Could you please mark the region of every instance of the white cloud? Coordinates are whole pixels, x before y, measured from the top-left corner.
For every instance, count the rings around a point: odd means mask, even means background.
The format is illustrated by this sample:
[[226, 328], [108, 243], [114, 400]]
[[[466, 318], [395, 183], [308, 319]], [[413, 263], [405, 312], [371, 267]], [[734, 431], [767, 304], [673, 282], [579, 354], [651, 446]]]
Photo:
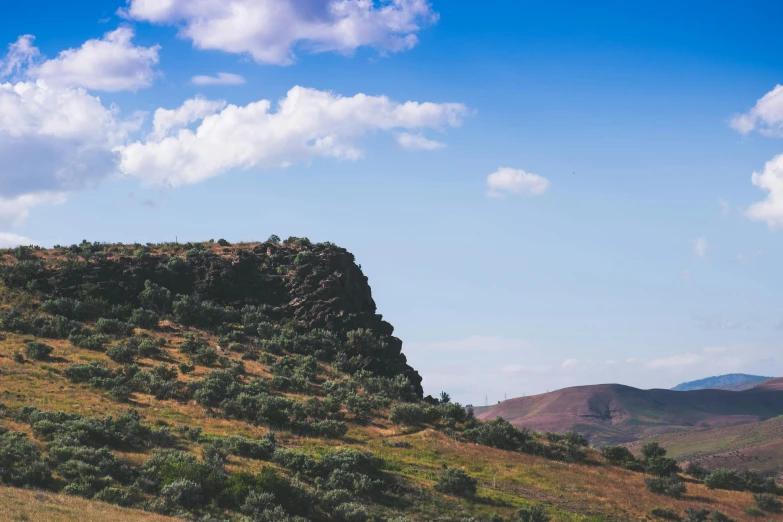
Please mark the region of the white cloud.
[[446, 144], [428, 139], [420, 134], [414, 134], [403, 132], [400, 133], [397, 133], [395, 137], [398, 144], [404, 148], [410, 150], [436, 150], [444, 148]]
[[731, 205], [726, 201], [722, 199], [719, 199], [718, 202], [721, 208], [721, 211], [723, 215], [729, 215], [731, 212]]
[[708, 240], [704, 237], [695, 239], [692, 243], [693, 247], [693, 252], [695, 256], [703, 258], [706, 254], [709, 246]]
[[183, 129], [164, 137], [154, 134], [144, 140], [117, 149], [122, 153], [121, 170], [127, 175], [139, 178], [145, 183], [176, 187], [205, 180], [233, 169], [284, 167], [322, 157], [357, 159], [362, 153], [355, 143], [365, 135], [376, 131], [413, 130], [458, 126], [467, 112], [465, 105], [453, 103], [397, 103], [384, 96], [356, 95], [352, 97], [344, 97], [331, 93], [297, 86], [291, 89], [272, 113], [272, 103], [266, 99], [243, 106], [228, 105], [221, 111], [203, 118], [195, 130]]
[[676, 355], [668, 357], [654, 359], [646, 363], [646, 367], [651, 369], [672, 368], [680, 368], [704, 362], [705, 358], [702, 356], [695, 354], [689, 353], [682, 355]]
[[153, 68], [159, 61], [159, 46], [145, 48], [134, 46], [132, 40], [135, 36], [133, 29], [122, 27], [114, 31], [106, 33], [102, 39], [87, 40], [79, 49], [70, 49], [63, 51], [55, 58], [28, 69], [27, 73], [29, 77], [45, 80], [49, 85], [67, 87], [82, 87], [93, 90], [110, 91], [136, 91], [141, 88], [150, 87], [156, 75]]
[[0, 232], [0, 248], [9, 248], [16, 247], [20, 245], [27, 245], [34, 244], [32, 240], [26, 237], [10, 233]]
[[576, 366], [579, 362], [578, 360], [573, 358], [569, 358], [562, 362], [561, 367], [566, 368], [570, 368]]
[[526, 373], [530, 373], [541, 374], [550, 372], [553, 368], [549, 365], [526, 365], [512, 364], [501, 367], [501, 372], [505, 374]]
[[741, 253], [737, 254], [736, 258], [738, 262], [743, 263], [747, 262], [756, 258], [760, 257], [764, 254], [764, 250], [759, 250], [749, 253]]
[[767, 135], [783, 135], [783, 85], [777, 85], [774, 89], [766, 94], [758, 100], [754, 107], [745, 113], [734, 117], [730, 122], [732, 127], [743, 134], [747, 134], [755, 130]]
[[153, 138], [158, 139], [163, 139], [172, 131], [184, 128], [192, 123], [202, 120], [206, 117], [214, 114], [225, 108], [227, 103], [221, 100], [215, 101], [208, 100], [202, 97], [197, 97], [186, 101], [179, 109], [169, 110], [160, 108], [155, 111], [153, 121]]
[[312, 52], [334, 52], [349, 54], [361, 47], [373, 47], [382, 52], [396, 52], [410, 49], [418, 43], [417, 34], [422, 27], [435, 22], [438, 17], [427, 0], [386, 0], [379, 5], [373, 0], [227, 0], [220, 2], [205, 0], [128, 0], [129, 7], [120, 13], [135, 20], [179, 26], [181, 38], [191, 39], [196, 48], [250, 55], [256, 62], [284, 65], [294, 63], [296, 49], [306, 49]]
[[67, 192], [94, 185], [106, 177], [116, 172], [119, 156], [112, 149], [123, 142], [134, 124], [119, 120], [117, 112], [102, 105], [99, 99], [90, 95], [82, 89], [53, 87], [39, 81], [0, 84], [0, 164], [5, 166], [0, 172], [0, 228], [17, 224], [26, 218], [31, 208], [38, 205], [62, 203]]
[[766, 222], [770, 229], [775, 229], [783, 227], [783, 154], [781, 154], [766, 163], [762, 172], [752, 172], [752, 184], [768, 192], [766, 199], [752, 204], [746, 211], [746, 216], [752, 220]]
[[215, 85], [241, 85], [246, 83], [245, 78], [240, 75], [224, 72], [220, 72], [215, 76], [201, 75], [193, 76], [191, 82], [196, 85], [206, 86]]
[[40, 54], [39, 50], [33, 45], [34, 36], [30, 35], [24, 35], [19, 37], [15, 43], [9, 45], [8, 53], [4, 59], [0, 61], [0, 79], [10, 76], [16, 76], [21, 74], [27, 67], [31, 65]]
[[505, 167], [501, 167], [495, 172], [489, 175], [487, 179], [488, 195], [492, 197], [501, 197], [508, 194], [522, 194], [532, 196], [537, 196], [542, 194], [548, 189], [550, 182], [545, 178], [535, 174], [528, 173], [523, 170]]
[[[0, 197], [0, 228], [7, 228], [11, 226], [17, 225], [27, 218], [31, 208], [44, 204], [60, 204], [65, 202], [65, 194], [56, 192], [42, 192], [19, 195], [13, 198], [7, 198]], [[2, 155], [0, 155], [0, 162], [2, 159]]]

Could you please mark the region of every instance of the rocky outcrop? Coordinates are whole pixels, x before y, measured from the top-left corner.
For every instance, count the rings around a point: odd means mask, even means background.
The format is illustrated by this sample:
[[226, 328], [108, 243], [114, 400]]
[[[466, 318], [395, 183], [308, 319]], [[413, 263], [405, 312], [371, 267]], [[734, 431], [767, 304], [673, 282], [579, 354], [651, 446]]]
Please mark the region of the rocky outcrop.
[[308, 329], [319, 328], [331, 330], [344, 338], [348, 332], [362, 328], [371, 330], [381, 339], [379, 353], [374, 355], [376, 372], [389, 376], [405, 374], [421, 395], [421, 376], [408, 365], [402, 350], [402, 341], [392, 335], [394, 329], [377, 311], [368, 280], [356, 263], [353, 255], [344, 249], [330, 244], [313, 244], [302, 241], [293, 244], [263, 243], [251, 246], [223, 248], [213, 245], [189, 248], [166, 247], [137, 255], [115, 255], [111, 247], [91, 245], [91, 249], [108, 255], [86, 255], [86, 248], [75, 246], [70, 248], [67, 261], [56, 256], [35, 273], [36, 288], [52, 297], [97, 298], [106, 300], [110, 304], [136, 304], [147, 279], [168, 289], [174, 294], [193, 295], [201, 299], [239, 308], [245, 305], [267, 305], [276, 311], [275, 318], [281, 320], [292, 318]]

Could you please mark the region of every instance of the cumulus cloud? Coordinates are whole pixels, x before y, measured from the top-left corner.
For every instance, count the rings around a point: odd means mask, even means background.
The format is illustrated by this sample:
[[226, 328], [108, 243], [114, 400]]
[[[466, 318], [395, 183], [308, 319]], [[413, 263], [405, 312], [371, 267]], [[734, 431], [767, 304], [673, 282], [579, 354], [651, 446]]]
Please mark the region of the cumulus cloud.
[[45, 80], [47, 84], [56, 86], [83, 87], [91, 90], [112, 91], [132, 91], [151, 86], [156, 75], [153, 67], [158, 63], [160, 46], [144, 47], [135, 46], [132, 42], [135, 34], [132, 28], [122, 27], [105, 34], [103, 38], [89, 40], [77, 49], [70, 49], [63, 51], [55, 58], [28, 69], [27, 74], [31, 77]]
[[[28, 216], [31, 208], [45, 204], [60, 204], [64, 202], [66, 197], [64, 193], [54, 192], [42, 192], [36, 193], [26, 194], [11, 198], [4, 198], [0, 196], [0, 228], [6, 228], [17, 225], [24, 221]], [[2, 160], [2, 156], [0, 156], [0, 161]]]
[[224, 100], [212, 101], [202, 97], [197, 97], [186, 101], [179, 109], [169, 110], [160, 108], [155, 111], [153, 121], [153, 138], [162, 139], [172, 131], [183, 128], [190, 124], [201, 120], [222, 110], [227, 104]]
[[436, 150], [444, 148], [446, 145], [440, 142], [431, 140], [420, 134], [414, 134], [402, 132], [395, 136], [397, 143], [404, 148], [410, 150]]
[[66, 191], [83, 188], [115, 171], [116, 153], [111, 149], [122, 142], [128, 130], [125, 123], [119, 120], [115, 111], [104, 107], [99, 99], [90, 95], [81, 89], [49, 87], [43, 81], [0, 84], [0, 160], [4, 166], [0, 181], [0, 197], [15, 198], [23, 195]]
[[272, 103], [266, 99], [243, 106], [229, 105], [220, 111], [205, 117], [185, 109], [189, 102], [173, 112], [187, 114], [201, 121], [194, 130], [174, 127], [166, 128], [167, 134], [154, 133], [145, 140], [132, 143], [118, 149], [122, 154], [121, 167], [123, 174], [141, 179], [144, 183], [174, 187], [203, 181], [233, 169], [284, 167], [318, 158], [357, 159], [362, 153], [356, 142], [366, 134], [381, 131], [436, 129], [459, 125], [467, 111], [465, 105], [452, 103], [397, 103], [384, 96], [370, 96], [362, 94], [346, 97], [327, 92], [297, 86], [291, 89], [272, 111]]
[[758, 131], [766, 135], [783, 136], [783, 85], [777, 85], [774, 89], [766, 94], [758, 100], [754, 107], [747, 112], [736, 116], [732, 119], [730, 123], [733, 128], [743, 134], [747, 134], [753, 131]]
[[488, 195], [491, 197], [502, 197], [509, 194], [519, 194], [531, 196], [537, 196], [542, 194], [548, 189], [550, 182], [545, 178], [535, 174], [525, 172], [524, 170], [506, 167], [502, 167], [488, 176], [487, 181]]
[[413, 48], [419, 42], [416, 34], [425, 26], [435, 22], [438, 17], [427, 0], [386, 0], [379, 5], [373, 0], [246, 0], [203, 1], [183, 0], [128, 0], [128, 7], [120, 14], [135, 20], [179, 26], [179, 37], [191, 40], [196, 48], [250, 55], [258, 63], [285, 65], [295, 62], [295, 48], [303, 48], [313, 52], [334, 52], [349, 54], [361, 47], [371, 47], [383, 52], [398, 52]]
[[693, 253], [696, 256], [701, 258], [705, 257], [709, 246], [708, 240], [703, 237], [696, 239], [692, 241]]
[[240, 75], [223, 72], [219, 72], [216, 76], [202, 75], [193, 76], [191, 82], [195, 85], [205, 86], [218, 85], [241, 85], [246, 83], [245, 78]]
[[781, 154], [766, 163], [762, 172], [752, 172], [752, 183], [759, 188], [768, 192], [766, 199], [752, 204], [746, 211], [746, 216], [752, 220], [766, 222], [770, 229], [777, 229], [783, 227], [783, 154]]
[[29, 245], [34, 242], [28, 238], [24, 236], [19, 235], [10, 233], [0, 232], [0, 248], [9, 248], [16, 247], [22, 245]]

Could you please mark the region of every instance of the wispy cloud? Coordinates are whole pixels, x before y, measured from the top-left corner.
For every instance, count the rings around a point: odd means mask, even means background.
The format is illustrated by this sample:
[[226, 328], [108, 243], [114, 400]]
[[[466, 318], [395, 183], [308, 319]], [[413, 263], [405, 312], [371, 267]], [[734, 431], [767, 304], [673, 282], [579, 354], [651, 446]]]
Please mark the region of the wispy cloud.
[[701, 237], [692, 241], [693, 254], [698, 257], [702, 258], [706, 256], [707, 251], [709, 247], [709, 243], [707, 239], [703, 237]]
[[221, 85], [226, 86], [246, 84], [245, 78], [241, 75], [223, 72], [219, 72], [216, 76], [202, 75], [197, 75], [192, 77], [191, 81], [194, 85], [205, 86]]
[[562, 362], [561, 367], [564, 368], [570, 368], [575, 366], [579, 363], [578, 359], [573, 358], [569, 358]]

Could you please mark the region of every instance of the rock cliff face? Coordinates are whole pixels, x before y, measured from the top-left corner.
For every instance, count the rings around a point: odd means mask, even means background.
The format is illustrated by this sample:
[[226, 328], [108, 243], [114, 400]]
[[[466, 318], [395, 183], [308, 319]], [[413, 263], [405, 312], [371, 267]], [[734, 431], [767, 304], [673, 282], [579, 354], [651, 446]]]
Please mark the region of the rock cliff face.
[[[213, 244], [155, 247], [151, 248], [113, 245], [85, 244], [42, 256], [36, 255], [23, 278], [4, 272], [5, 284], [12, 286], [35, 280], [36, 288], [51, 297], [63, 297], [104, 299], [110, 304], [135, 304], [147, 280], [169, 289], [174, 294], [191, 295], [223, 305], [240, 308], [246, 305], [267, 305], [271, 317], [278, 321], [295, 320], [303, 327], [329, 329], [344, 338], [348, 332], [361, 328], [372, 330], [380, 339], [382, 348], [376, 366], [385, 376], [406, 375], [421, 396], [421, 376], [408, 365], [402, 350], [402, 341], [393, 336], [393, 327], [378, 314], [368, 280], [347, 250], [331, 244], [313, 244], [302, 240], [289, 243], [259, 243], [228, 246]], [[38, 262], [39, 258], [47, 258], [45, 263]]]

